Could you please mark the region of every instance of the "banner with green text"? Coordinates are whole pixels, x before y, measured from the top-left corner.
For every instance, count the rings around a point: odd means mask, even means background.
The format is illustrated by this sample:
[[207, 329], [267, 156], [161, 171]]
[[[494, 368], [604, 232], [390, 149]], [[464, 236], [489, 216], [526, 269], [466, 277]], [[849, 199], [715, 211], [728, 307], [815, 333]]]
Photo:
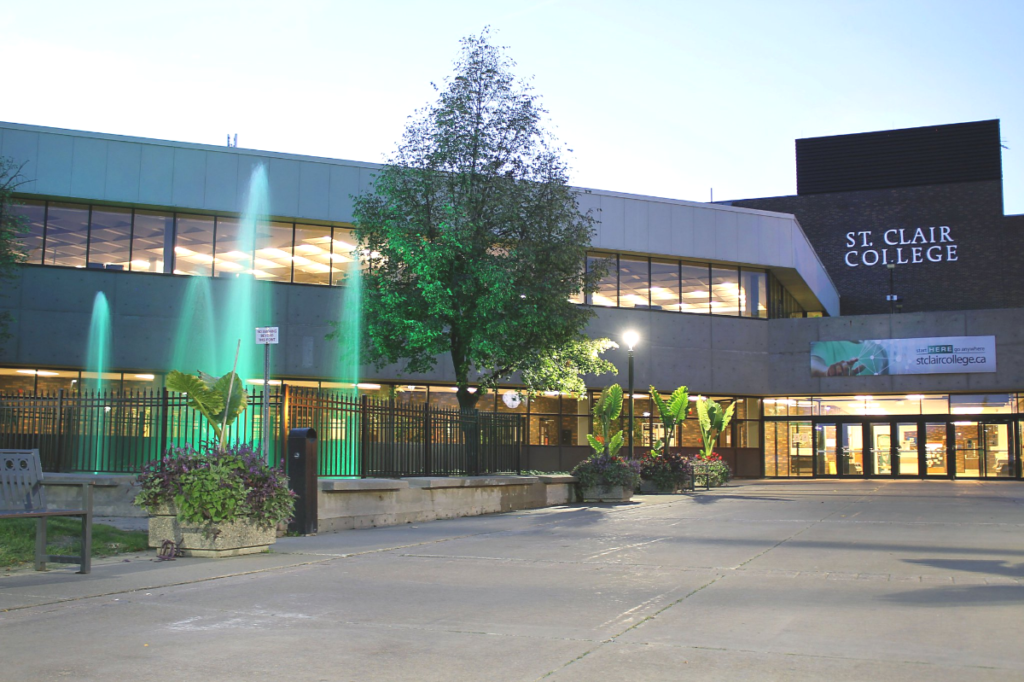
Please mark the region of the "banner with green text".
[[827, 341], [811, 342], [810, 358], [811, 374], [816, 377], [965, 373], [996, 372], [995, 336], [971, 336], [847, 341]]

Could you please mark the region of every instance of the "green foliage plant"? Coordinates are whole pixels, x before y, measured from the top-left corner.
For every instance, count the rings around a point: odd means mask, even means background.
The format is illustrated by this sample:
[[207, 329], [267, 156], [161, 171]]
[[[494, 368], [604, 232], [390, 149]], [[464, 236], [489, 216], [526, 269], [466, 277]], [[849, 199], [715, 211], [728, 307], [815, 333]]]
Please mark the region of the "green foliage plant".
[[708, 460], [713, 454], [716, 441], [731, 421], [736, 403], [734, 402], [724, 409], [716, 401], [700, 396], [697, 401], [697, 409], [702, 441], [702, 448], [701, 457]]
[[664, 428], [665, 436], [664, 440], [658, 440], [652, 447], [652, 454], [659, 455], [664, 454], [671, 445], [677, 425], [681, 424], [686, 418], [690, 403], [688, 390], [687, 386], [682, 386], [673, 391], [668, 400], [664, 400], [654, 386], [650, 386], [650, 394], [657, 408], [659, 418]]
[[217, 449], [204, 453], [189, 448], [173, 449], [167, 456], [146, 465], [138, 477], [141, 489], [135, 499], [135, 504], [154, 514], [164, 505], [172, 505], [180, 521], [212, 529], [217, 525], [241, 519], [251, 520], [261, 527], [272, 527], [292, 517], [295, 500], [282, 469], [270, 466], [251, 448], [244, 446], [222, 450]]
[[621, 430], [612, 435], [612, 422], [619, 418], [623, 404], [623, 391], [620, 385], [613, 384], [602, 391], [593, 408], [594, 422], [601, 432], [597, 436], [588, 433], [588, 441], [593, 450], [593, 456], [601, 455], [607, 449], [609, 455], [616, 456], [623, 445], [623, 435]]
[[[166, 389], [187, 394], [189, 401], [189, 406], [198, 411], [204, 416], [215, 433], [218, 441], [223, 448], [226, 435], [225, 431], [246, 408], [248, 401], [248, 396], [238, 375], [232, 372], [218, 378], [200, 371], [196, 376], [173, 370], [166, 377]], [[228, 404], [230, 391], [230, 407]]]
[[[480, 35], [463, 38], [453, 76], [437, 87], [437, 101], [413, 113], [395, 152], [376, 174], [372, 190], [354, 198], [353, 214], [363, 281], [364, 357], [379, 368], [396, 362], [410, 374], [431, 371], [441, 355], [451, 357], [460, 408], [474, 409], [483, 391], [470, 392], [470, 386], [494, 389], [501, 380], [518, 374], [528, 395], [551, 389], [577, 395], [585, 391], [582, 375], [616, 371], [600, 354], [615, 344], [606, 339], [591, 340], [583, 333], [594, 311], [572, 302], [596, 290], [607, 264], [583, 269], [597, 218], [579, 208], [579, 191], [569, 186], [569, 168], [562, 159], [562, 146], [544, 128], [546, 112], [529, 83], [516, 78], [505, 48], [492, 45], [486, 28]], [[328, 338], [341, 339], [336, 329]]]
[[[5, 288], [4, 282], [12, 279], [19, 264], [24, 262], [26, 258], [24, 246], [20, 240], [26, 231], [26, 219], [15, 210], [18, 203], [13, 194], [24, 181], [21, 171], [25, 164], [18, 164], [10, 157], [0, 157], [0, 292]], [[10, 336], [7, 329], [12, 318], [8, 310], [0, 313], [0, 343]]]

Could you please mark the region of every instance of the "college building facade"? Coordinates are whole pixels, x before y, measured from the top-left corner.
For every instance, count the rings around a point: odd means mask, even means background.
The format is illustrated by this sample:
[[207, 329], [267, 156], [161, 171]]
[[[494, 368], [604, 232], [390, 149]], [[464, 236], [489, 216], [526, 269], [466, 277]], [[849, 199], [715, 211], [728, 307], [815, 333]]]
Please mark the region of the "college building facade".
[[[596, 311], [587, 335], [621, 341], [624, 330], [637, 331], [634, 407], [636, 443], [641, 450], [663, 435], [647, 387], [668, 393], [678, 386], [737, 406], [735, 419], [718, 448], [738, 476], [1020, 478], [1024, 414], [1024, 285], [1018, 282], [1004, 253], [1019, 245], [1024, 216], [1004, 216], [998, 120], [797, 141], [798, 194], [715, 204], [582, 189], [578, 201], [598, 219], [588, 264], [601, 259], [612, 265], [595, 293], [577, 302]], [[11, 337], [0, 346], [0, 395], [82, 391], [95, 377], [86, 358], [94, 298], [101, 292], [110, 306], [111, 355], [101, 379], [119, 392], [156, 388], [174, 365], [188, 317], [194, 314], [196, 281], [204, 284], [212, 316], [230, 306], [231, 283], [249, 277], [267, 302], [265, 323], [281, 328], [270, 372], [276, 384], [352, 390], [405, 403], [455, 407], [454, 374], [446, 357], [428, 374], [405, 375], [398, 367], [361, 367], [357, 388], [335, 373], [338, 344], [326, 338], [341, 315], [347, 264], [352, 262], [352, 196], [372, 189], [374, 164], [0, 123], [0, 154], [24, 164], [19, 199], [30, 230], [24, 240], [29, 261], [4, 288], [0, 309], [12, 313]], [[514, 384], [483, 397], [479, 409], [525, 414], [529, 469], [568, 470], [587, 453], [592, 393], [581, 397], [547, 394], [520, 401]], [[240, 216], [253, 170], [262, 165], [267, 175], [270, 223], [244, 248]], [[615, 380], [625, 385], [625, 347], [607, 353], [621, 376], [587, 377], [594, 393]], [[697, 426], [689, 419], [676, 435], [683, 448], [697, 447]]]

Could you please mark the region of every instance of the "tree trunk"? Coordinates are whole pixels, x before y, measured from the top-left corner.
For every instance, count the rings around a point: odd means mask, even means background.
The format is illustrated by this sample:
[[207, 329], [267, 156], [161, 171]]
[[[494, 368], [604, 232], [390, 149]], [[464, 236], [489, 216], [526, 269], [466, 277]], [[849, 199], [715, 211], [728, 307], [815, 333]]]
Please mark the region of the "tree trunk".
[[479, 448], [479, 415], [476, 408], [480, 395], [480, 391], [470, 392], [468, 382], [469, 366], [467, 362], [456, 360], [453, 348], [453, 357], [456, 373], [457, 395], [461, 413], [460, 422], [465, 441], [466, 469], [466, 475], [480, 475]]

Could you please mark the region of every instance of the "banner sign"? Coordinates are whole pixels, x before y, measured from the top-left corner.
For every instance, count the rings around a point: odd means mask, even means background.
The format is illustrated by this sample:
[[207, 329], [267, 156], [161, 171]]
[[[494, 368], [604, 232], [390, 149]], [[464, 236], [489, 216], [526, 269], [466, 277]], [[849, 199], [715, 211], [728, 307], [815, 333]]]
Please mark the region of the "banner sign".
[[973, 336], [847, 341], [833, 341], [811, 342], [810, 358], [811, 374], [816, 377], [964, 373], [996, 372], [995, 336]]

